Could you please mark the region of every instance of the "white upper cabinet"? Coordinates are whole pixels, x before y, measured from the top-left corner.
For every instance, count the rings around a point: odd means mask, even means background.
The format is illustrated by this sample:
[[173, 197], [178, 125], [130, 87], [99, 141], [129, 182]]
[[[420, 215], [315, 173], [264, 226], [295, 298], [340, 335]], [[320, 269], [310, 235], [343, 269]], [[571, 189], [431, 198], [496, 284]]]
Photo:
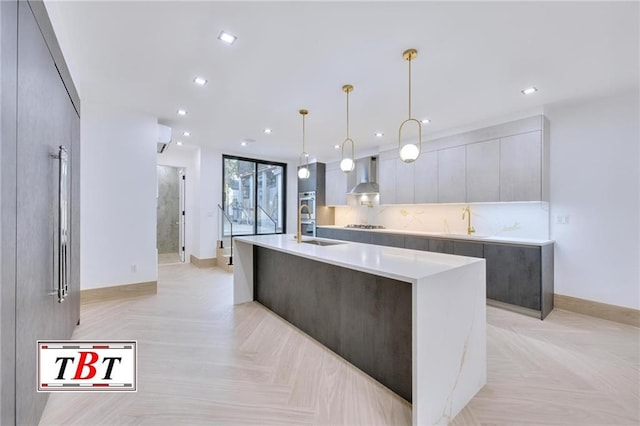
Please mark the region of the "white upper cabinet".
[[[347, 191], [352, 188], [348, 188], [348, 175], [341, 170], [338, 162], [337, 162], [327, 164], [326, 168], [325, 179], [326, 203], [327, 206], [347, 206]], [[354, 170], [349, 174], [355, 174]]]
[[406, 163], [397, 158], [395, 168], [395, 182], [396, 204], [414, 204], [414, 183], [415, 179], [414, 174], [415, 167], [414, 169], [415, 162], [410, 163]]
[[378, 164], [378, 181], [380, 188], [380, 204], [414, 204], [414, 163], [406, 163], [400, 160], [396, 149], [380, 153]]
[[486, 141], [470, 144], [466, 146], [466, 198], [467, 202], [493, 202], [500, 201], [500, 139]]
[[378, 164], [378, 181], [380, 193], [380, 204], [396, 204], [396, 167], [398, 162], [401, 162], [396, 155], [395, 157], [388, 151], [380, 153]]
[[500, 152], [500, 201], [529, 201], [542, 200], [542, 131], [535, 131], [507, 137], [501, 139]]
[[414, 163], [414, 203], [438, 203], [438, 151], [431, 151], [429, 152], [423, 152]]
[[378, 182], [380, 186], [380, 204], [441, 203], [533, 201], [548, 201], [549, 125], [545, 117], [540, 115], [433, 140], [426, 143], [430, 150], [424, 150], [414, 163], [404, 163], [398, 158], [397, 149], [379, 153]]
[[466, 146], [460, 146], [458, 147], [443, 149], [438, 151], [438, 201], [442, 203], [466, 202]]

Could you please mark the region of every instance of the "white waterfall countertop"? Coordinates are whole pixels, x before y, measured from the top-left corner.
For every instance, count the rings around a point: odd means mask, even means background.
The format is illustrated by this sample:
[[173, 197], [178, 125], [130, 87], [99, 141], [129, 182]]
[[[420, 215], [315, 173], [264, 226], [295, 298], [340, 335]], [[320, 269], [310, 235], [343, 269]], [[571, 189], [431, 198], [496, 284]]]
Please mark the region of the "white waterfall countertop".
[[316, 240], [337, 243], [336, 245], [322, 246], [306, 243], [297, 243], [293, 234], [235, 237], [234, 242], [246, 243], [275, 250], [321, 262], [330, 264], [415, 284], [422, 279], [451, 270], [475, 263], [484, 262], [484, 259], [475, 258], [423, 251], [327, 239], [303, 237], [303, 241]]

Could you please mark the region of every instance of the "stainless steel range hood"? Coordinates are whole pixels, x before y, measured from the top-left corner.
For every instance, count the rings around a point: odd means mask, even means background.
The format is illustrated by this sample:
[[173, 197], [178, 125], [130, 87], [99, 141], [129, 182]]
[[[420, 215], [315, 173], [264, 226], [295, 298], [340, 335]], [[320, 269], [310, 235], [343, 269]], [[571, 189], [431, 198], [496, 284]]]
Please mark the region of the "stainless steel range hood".
[[356, 160], [355, 169], [357, 185], [350, 191], [350, 194], [379, 194], [379, 186], [377, 183], [377, 157], [367, 157]]

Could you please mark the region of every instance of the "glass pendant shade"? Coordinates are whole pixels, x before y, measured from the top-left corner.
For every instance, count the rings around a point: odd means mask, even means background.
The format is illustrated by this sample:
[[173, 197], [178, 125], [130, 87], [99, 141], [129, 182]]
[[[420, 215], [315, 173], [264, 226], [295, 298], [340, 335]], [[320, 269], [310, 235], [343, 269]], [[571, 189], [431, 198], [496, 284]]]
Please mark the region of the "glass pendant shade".
[[341, 161], [340, 166], [341, 170], [347, 173], [353, 171], [355, 166], [355, 161], [351, 158], [345, 158]]
[[303, 166], [298, 169], [298, 178], [301, 179], [308, 179], [310, 176], [310, 172], [307, 166]]
[[302, 109], [298, 111], [302, 116], [302, 153], [299, 159], [298, 166], [298, 179], [308, 179], [310, 176], [309, 165], [308, 161], [309, 155], [305, 149], [305, 116], [308, 114], [308, 110]]
[[415, 161], [418, 157], [420, 153], [419, 148], [415, 145], [410, 143], [404, 145], [400, 150], [400, 159], [405, 162], [411, 162]]

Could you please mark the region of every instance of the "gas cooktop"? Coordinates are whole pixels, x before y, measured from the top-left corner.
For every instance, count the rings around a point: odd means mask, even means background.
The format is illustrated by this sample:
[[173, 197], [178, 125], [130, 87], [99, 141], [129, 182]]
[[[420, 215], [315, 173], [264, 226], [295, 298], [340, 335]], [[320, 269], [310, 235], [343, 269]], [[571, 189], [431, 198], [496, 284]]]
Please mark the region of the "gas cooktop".
[[353, 224], [349, 224], [344, 227], [349, 228], [368, 229], [384, 229], [384, 226], [380, 225], [371, 225]]

